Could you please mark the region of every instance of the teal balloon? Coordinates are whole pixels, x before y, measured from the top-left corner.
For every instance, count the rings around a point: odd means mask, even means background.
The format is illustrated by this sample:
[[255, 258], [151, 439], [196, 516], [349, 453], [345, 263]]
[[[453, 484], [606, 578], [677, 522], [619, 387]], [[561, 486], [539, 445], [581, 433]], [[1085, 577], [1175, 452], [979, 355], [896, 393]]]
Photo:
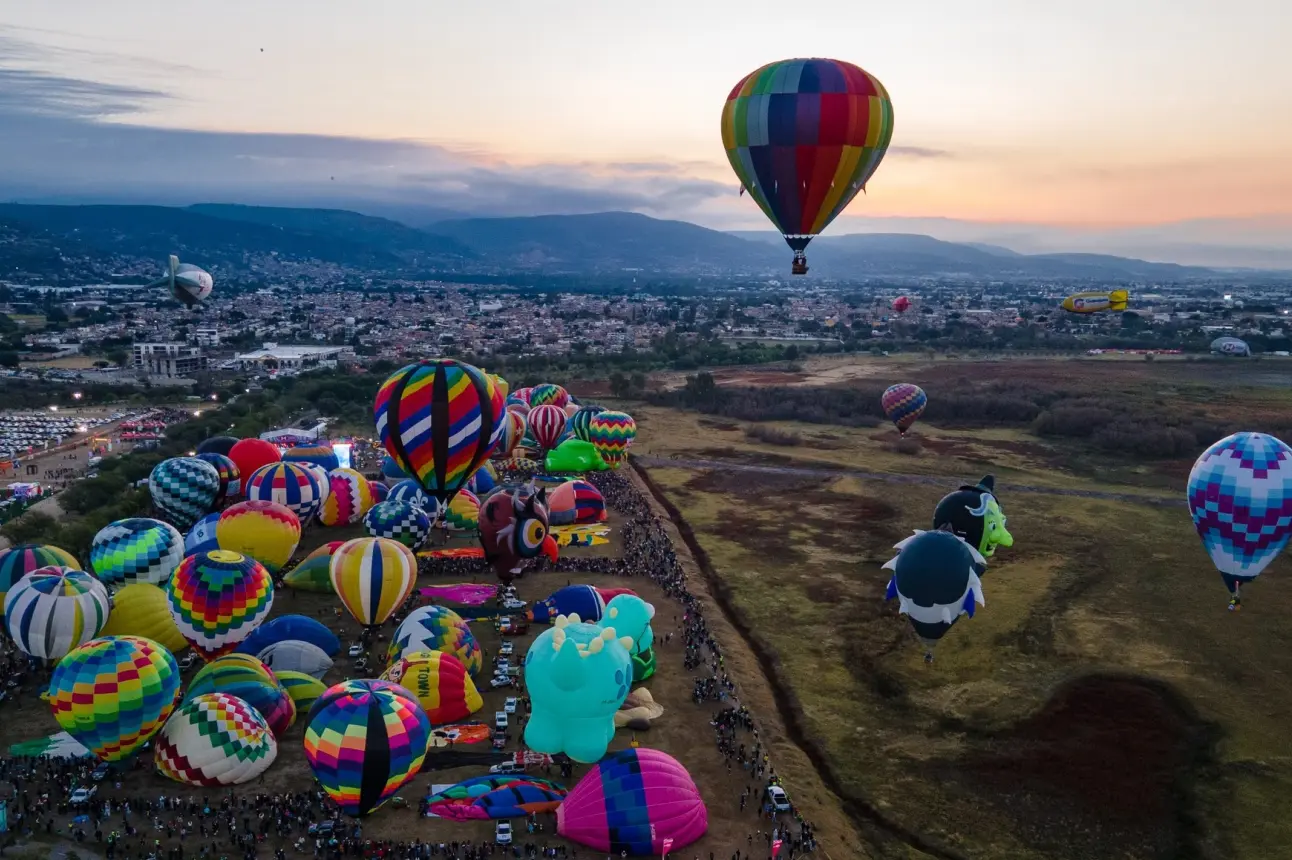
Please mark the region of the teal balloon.
[[592, 443], [572, 437], [561, 443], [558, 447], [547, 454], [544, 465], [547, 472], [576, 472], [603, 471], [610, 468]]

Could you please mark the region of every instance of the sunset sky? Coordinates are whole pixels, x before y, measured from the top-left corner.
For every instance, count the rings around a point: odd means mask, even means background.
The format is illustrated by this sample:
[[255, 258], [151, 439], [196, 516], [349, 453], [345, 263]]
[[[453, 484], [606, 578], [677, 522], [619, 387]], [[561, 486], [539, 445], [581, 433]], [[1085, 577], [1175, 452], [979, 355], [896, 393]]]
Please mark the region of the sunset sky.
[[224, 0], [217, 4], [116, 0], [63, 0], [57, 3], [10, 3], [0, 26], [0, 193], [5, 195], [151, 193], [170, 199], [263, 199], [277, 188], [296, 195], [369, 193], [463, 211], [530, 212], [626, 208], [727, 228], [764, 226], [725, 162], [717, 124], [723, 100], [741, 76], [768, 61], [797, 56], [829, 56], [857, 63], [884, 82], [896, 105], [893, 151], [835, 230], [846, 231], [849, 216], [909, 216], [1099, 227], [1211, 218], [1248, 218], [1292, 214], [1292, 5], [1284, 0], [1089, 0], [1081, 4], [1004, 0], [913, 0], [907, 3], [674, 2], [626, 3], [585, 0], [469, 3]]

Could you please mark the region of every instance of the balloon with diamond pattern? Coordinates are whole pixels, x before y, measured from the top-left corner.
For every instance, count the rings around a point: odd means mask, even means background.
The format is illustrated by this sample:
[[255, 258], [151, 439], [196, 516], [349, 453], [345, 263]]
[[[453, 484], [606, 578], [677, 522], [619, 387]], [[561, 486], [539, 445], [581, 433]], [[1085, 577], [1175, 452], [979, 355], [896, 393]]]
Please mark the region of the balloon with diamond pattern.
[[277, 742], [264, 717], [244, 700], [224, 693], [207, 693], [189, 699], [171, 717], [156, 739], [154, 761], [158, 772], [181, 783], [204, 787], [243, 784], [257, 778], [276, 760]]
[[924, 411], [927, 404], [927, 396], [920, 387], [909, 383], [900, 383], [891, 386], [884, 391], [881, 397], [881, 406], [887, 418], [892, 421], [902, 435], [917, 421]]
[[588, 423], [588, 440], [598, 451], [606, 463], [617, 465], [626, 459], [628, 450], [637, 434], [637, 426], [635, 420], [625, 412], [606, 410], [591, 416]]
[[267, 569], [257, 561], [242, 554], [225, 550], [218, 550], [187, 557], [176, 570], [167, 588], [171, 613], [179, 630], [201, 656], [208, 661], [231, 651], [267, 617], [272, 606], [274, 594], [273, 581]]
[[106, 585], [135, 584], [164, 584], [185, 556], [186, 541], [179, 531], [168, 523], [150, 518], [128, 518], [110, 523], [98, 532], [93, 539], [89, 555], [90, 569]]

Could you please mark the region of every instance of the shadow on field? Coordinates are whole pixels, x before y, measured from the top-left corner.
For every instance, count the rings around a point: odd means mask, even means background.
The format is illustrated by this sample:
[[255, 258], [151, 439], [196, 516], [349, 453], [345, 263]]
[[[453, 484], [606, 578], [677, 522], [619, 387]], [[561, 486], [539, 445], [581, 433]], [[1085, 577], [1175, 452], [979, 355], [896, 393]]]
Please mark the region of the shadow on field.
[[[1188, 860], [1206, 857], [1204, 828], [1196, 811], [1195, 786], [1213, 767], [1219, 728], [1200, 719], [1190, 702], [1172, 686], [1148, 677], [1091, 673], [1058, 686], [1039, 710], [1005, 729], [988, 733], [963, 724], [945, 729], [963, 736], [967, 751], [955, 758], [915, 766], [953, 792], [964, 791], [987, 812], [993, 811], [1012, 822], [1011, 836], [1044, 855], [1076, 860], [1131, 857]], [[629, 462], [673, 522], [701, 572], [716, 603], [756, 657], [771, 688], [788, 736], [804, 753], [855, 822], [879, 847], [892, 839], [940, 860], [968, 856], [907, 828], [864, 798], [846, 790], [824, 743], [809, 730], [805, 712], [773, 647], [752, 627], [684, 517], [642, 465], [631, 458]], [[899, 681], [896, 689], [875, 691], [886, 698], [902, 697]], [[850, 664], [862, 658], [870, 655], [850, 655]], [[869, 678], [872, 687], [886, 678]]]

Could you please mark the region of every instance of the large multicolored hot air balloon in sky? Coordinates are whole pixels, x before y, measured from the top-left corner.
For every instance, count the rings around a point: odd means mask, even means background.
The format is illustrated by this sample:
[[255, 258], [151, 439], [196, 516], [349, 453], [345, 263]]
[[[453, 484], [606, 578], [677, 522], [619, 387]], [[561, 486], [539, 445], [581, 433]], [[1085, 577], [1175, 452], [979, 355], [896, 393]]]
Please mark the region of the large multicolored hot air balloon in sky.
[[202, 787], [247, 783], [261, 775], [277, 758], [277, 741], [262, 715], [242, 699], [223, 693], [207, 693], [188, 699], [168, 721], [157, 739], [154, 758], [158, 772], [176, 781]]
[[129, 757], [161, 728], [175, 707], [180, 685], [180, 673], [173, 656], [155, 642], [137, 637], [101, 637], [72, 650], [56, 665], [48, 689], [48, 699], [54, 716], [61, 727], [103, 761], [117, 761]]
[[370, 627], [382, 624], [410, 595], [416, 583], [417, 561], [412, 551], [401, 543], [385, 538], [358, 538], [345, 543], [331, 555], [330, 574], [333, 586], [345, 607], [360, 624]]
[[304, 742], [306, 757], [317, 779], [331, 798], [346, 814], [359, 817], [375, 811], [418, 774], [427, 753], [431, 727], [427, 717], [413, 694], [396, 684], [379, 680], [346, 681], [328, 689], [313, 705], [308, 716]]
[[5, 625], [16, 646], [30, 656], [47, 660], [58, 660], [74, 648], [98, 636], [107, 621], [111, 606], [106, 587], [89, 573], [62, 567], [48, 567], [36, 571], [20, 580], [7, 594], [5, 600]]
[[1292, 536], [1292, 448], [1273, 436], [1252, 432], [1240, 432], [1221, 439], [1201, 454], [1192, 468], [1188, 482], [1188, 502], [1195, 527], [1206, 549], [1232, 596], [1229, 608], [1236, 611], [1241, 605], [1241, 584], [1256, 578], [1284, 549]]
[[592, 443], [605, 462], [617, 465], [626, 459], [628, 450], [637, 434], [637, 426], [635, 420], [625, 412], [606, 410], [592, 416], [588, 423], [588, 441]]
[[909, 383], [900, 383], [888, 387], [881, 396], [881, 406], [887, 418], [894, 423], [902, 436], [921, 416], [927, 404], [927, 396], [920, 387]]
[[888, 94], [878, 79], [851, 63], [828, 59], [792, 59], [767, 64], [743, 78], [730, 93], [722, 111], [721, 134], [728, 158], [743, 187], [782, 234], [795, 255], [793, 274], [807, 274], [805, 248], [864, 188], [886, 154], [893, 132], [893, 106]]
[[258, 561], [236, 552], [219, 550], [187, 557], [174, 572], [167, 589], [172, 616], [181, 633], [204, 659], [209, 660], [231, 651], [268, 615], [273, 603], [274, 589], [271, 575]]
[[598, 762], [579, 782], [556, 811], [558, 834], [600, 852], [616, 855], [644, 856], [665, 855], [671, 850], [681, 849], [701, 838], [707, 830], [707, 809], [693, 778], [682, 764], [664, 752], [646, 748], [631, 748], [614, 752]]
[[504, 397], [489, 376], [475, 367], [452, 359], [438, 359], [407, 366], [391, 375], [379, 389], [374, 405], [375, 426], [385, 449], [432, 496], [445, 503], [458, 492], [493, 451], [503, 430]]

